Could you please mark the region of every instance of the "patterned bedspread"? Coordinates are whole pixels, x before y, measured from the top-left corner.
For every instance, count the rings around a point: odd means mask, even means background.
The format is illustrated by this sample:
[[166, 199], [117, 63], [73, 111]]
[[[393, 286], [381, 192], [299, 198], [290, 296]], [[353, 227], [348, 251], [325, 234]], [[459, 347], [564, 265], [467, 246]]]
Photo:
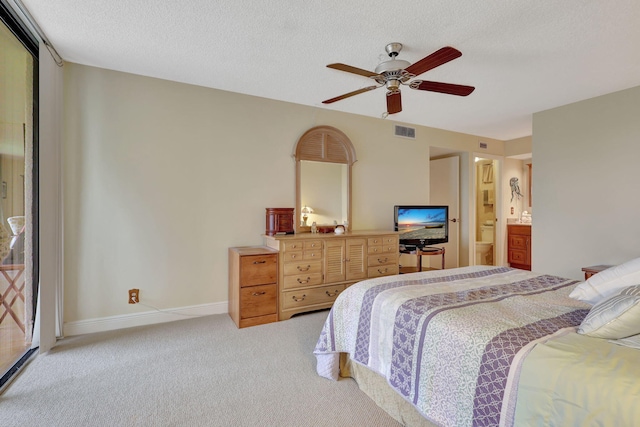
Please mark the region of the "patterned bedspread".
[[579, 325], [588, 312], [590, 306], [567, 297], [577, 282], [562, 278], [502, 267], [477, 266], [371, 279], [353, 285], [340, 295], [329, 314], [315, 349], [318, 374], [333, 379], [338, 379], [339, 353], [349, 353], [352, 359], [385, 377], [390, 385], [432, 422], [445, 426], [477, 426], [512, 425], [516, 401], [515, 397], [520, 365], [535, 343]]

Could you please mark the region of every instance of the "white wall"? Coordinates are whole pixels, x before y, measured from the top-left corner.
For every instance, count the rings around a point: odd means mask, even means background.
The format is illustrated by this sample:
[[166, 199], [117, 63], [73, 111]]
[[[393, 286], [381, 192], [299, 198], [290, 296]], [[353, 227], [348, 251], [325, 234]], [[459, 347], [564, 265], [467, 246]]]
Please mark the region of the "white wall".
[[[450, 147], [464, 152], [476, 149], [478, 137], [429, 128], [418, 127], [416, 141], [393, 137], [393, 121], [335, 112], [73, 64], [65, 64], [64, 178], [65, 194], [65, 325], [115, 316], [125, 316], [150, 310], [144, 306], [127, 304], [127, 289], [139, 288], [141, 301], [163, 309], [211, 304], [226, 308], [228, 274], [227, 247], [262, 244], [266, 207], [295, 207], [295, 163], [292, 155], [296, 140], [311, 127], [328, 124], [342, 130], [354, 143], [358, 160], [353, 167], [353, 229], [393, 229], [393, 205], [427, 203], [429, 194], [429, 146]], [[503, 154], [503, 142], [484, 138], [493, 154]]]
[[584, 278], [581, 267], [598, 264], [616, 264], [640, 256], [640, 222], [638, 216], [640, 201], [638, 186], [640, 179], [640, 87], [626, 90], [538, 113], [533, 116], [533, 134], [534, 184], [533, 189], [534, 215], [532, 233], [532, 266], [534, 270], [576, 279]]

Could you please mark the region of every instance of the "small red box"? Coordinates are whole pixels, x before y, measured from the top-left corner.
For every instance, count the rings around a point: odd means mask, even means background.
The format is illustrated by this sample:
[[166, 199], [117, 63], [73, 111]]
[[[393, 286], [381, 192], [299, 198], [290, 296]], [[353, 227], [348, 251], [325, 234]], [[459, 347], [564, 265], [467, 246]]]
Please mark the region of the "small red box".
[[333, 225], [318, 225], [317, 228], [318, 233], [322, 233], [324, 234], [329, 233], [333, 233], [335, 230], [335, 226]]
[[294, 234], [294, 208], [266, 208], [266, 235], [272, 236], [278, 234]]

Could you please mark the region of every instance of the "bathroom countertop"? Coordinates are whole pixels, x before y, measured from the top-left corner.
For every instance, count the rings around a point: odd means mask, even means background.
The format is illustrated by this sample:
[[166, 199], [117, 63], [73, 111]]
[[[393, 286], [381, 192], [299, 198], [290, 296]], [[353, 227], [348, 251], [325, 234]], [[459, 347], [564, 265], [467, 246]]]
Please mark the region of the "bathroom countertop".
[[524, 225], [531, 226], [532, 224], [531, 222], [523, 223], [525, 222], [520, 222], [516, 220], [507, 219], [507, 225]]

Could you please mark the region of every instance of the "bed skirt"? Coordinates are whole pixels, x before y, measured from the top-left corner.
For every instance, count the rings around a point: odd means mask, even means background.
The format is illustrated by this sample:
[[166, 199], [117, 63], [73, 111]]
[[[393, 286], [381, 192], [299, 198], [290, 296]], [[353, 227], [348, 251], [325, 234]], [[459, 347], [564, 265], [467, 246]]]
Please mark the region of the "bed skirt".
[[357, 363], [352, 361], [347, 353], [340, 353], [340, 377], [345, 378], [353, 378], [356, 382], [361, 390], [368, 396], [381, 408], [393, 418], [406, 427], [438, 427], [438, 425], [430, 422], [420, 414], [415, 407], [389, 386], [385, 378], [365, 367]]

